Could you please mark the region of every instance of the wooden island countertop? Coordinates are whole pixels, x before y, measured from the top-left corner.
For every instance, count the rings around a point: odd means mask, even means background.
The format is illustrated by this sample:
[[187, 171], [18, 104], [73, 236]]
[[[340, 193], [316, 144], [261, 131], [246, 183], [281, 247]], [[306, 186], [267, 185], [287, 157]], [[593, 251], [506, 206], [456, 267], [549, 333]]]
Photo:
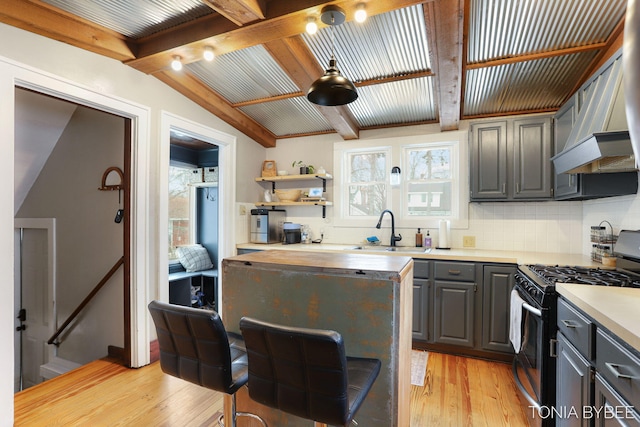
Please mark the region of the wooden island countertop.
[[[224, 259], [222, 263], [222, 314], [226, 329], [239, 333], [239, 321], [244, 315], [284, 325], [335, 330], [343, 336], [348, 356], [377, 357], [382, 363], [380, 374], [356, 416], [358, 424], [373, 427], [409, 426], [413, 277], [413, 260], [409, 257], [374, 255], [322, 253], [283, 250], [256, 252]], [[244, 388], [237, 395], [237, 410], [256, 413], [263, 417], [269, 425], [286, 426], [309, 426], [310, 422], [255, 403]]]

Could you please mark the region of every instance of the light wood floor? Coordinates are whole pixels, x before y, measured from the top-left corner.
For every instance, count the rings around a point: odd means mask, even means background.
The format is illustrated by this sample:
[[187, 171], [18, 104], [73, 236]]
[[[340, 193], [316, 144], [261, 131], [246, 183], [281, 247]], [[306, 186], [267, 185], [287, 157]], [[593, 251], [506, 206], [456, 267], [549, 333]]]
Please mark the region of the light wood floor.
[[[15, 395], [15, 426], [165, 426], [169, 427], [212, 426], [222, 410], [222, 394], [211, 391], [163, 374], [157, 362], [139, 369], [129, 369], [107, 360], [99, 360]], [[431, 352], [424, 387], [411, 386], [411, 427], [436, 426], [526, 426], [525, 415], [520, 405], [509, 365]], [[251, 427], [255, 425], [239, 420], [239, 427]]]

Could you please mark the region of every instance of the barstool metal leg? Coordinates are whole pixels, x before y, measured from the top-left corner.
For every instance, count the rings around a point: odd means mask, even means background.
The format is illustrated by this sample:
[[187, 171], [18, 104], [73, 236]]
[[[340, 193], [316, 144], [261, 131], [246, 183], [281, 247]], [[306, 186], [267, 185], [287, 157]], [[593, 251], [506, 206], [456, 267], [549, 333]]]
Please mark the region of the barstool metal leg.
[[[224, 394], [223, 399], [223, 415], [218, 418], [218, 424], [222, 427], [228, 426], [229, 427], [237, 427], [237, 417], [242, 416], [252, 418], [258, 420], [264, 427], [268, 427], [266, 423], [262, 418], [255, 414], [243, 412], [236, 412], [236, 400], [235, 395]], [[226, 425], [224, 420], [232, 420]]]

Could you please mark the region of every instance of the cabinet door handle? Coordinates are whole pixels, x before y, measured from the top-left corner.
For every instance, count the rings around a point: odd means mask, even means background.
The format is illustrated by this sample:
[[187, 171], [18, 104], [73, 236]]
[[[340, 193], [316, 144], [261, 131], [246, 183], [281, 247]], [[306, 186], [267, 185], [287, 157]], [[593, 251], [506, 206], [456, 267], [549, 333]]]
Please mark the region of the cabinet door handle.
[[448, 270], [448, 273], [452, 275], [460, 275], [461, 273], [461, 271], [459, 270], [450, 270], [452, 269]]
[[506, 194], [506, 183], [503, 183], [502, 186], [502, 194]]
[[519, 195], [520, 191], [520, 183], [516, 183], [516, 193], [518, 193]]
[[621, 365], [608, 362], [606, 362], [605, 365], [616, 378], [624, 379], [628, 379], [629, 380], [633, 379], [633, 376], [622, 374], [619, 369]]
[[560, 321], [568, 328], [572, 328], [573, 329], [578, 327], [579, 325], [576, 323], [570, 320], [564, 320], [564, 319]]

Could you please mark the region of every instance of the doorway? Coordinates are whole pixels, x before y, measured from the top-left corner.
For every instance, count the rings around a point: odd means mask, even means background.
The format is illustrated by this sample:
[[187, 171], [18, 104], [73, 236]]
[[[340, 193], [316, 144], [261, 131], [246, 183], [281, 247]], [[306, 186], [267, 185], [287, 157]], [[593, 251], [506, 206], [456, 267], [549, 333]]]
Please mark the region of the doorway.
[[[16, 258], [22, 261], [22, 268], [15, 272], [16, 279], [22, 278], [20, 287], [16, 287], [15, 299], [19, 300], [21, 295], [33, 295], [38, 297], [31, 307], [18, 306], [16, 314], [26, 313], [26, 330], [20, 332], [26, 345], [21, 356], [18, 345], [14, 364], [21, 367], [23, 387], [39, 382], [41, 366], [52, 363], [52, 358], [58, 356], [70, 366], [80, 365], [105, 356], [118, 356], [127, 367], [131, 361], [129, 253], [129, 191], [130, 161], [131, 119], [37, 93], [16, 88], [15, 143], [15, 165], [16, 185], [15, 206], [16, 218], [56, 217], [59, 234], [53, 243], [58, 255], [53, 268], [43, 269], [37, 274], [22, 275], [26, 265], [35, 269], [38, 254], [28, 250]], [[100, 191], [102, 173], [112, 165], [124, 170], [123, 191]], [[40, 288], [44, 282], [39, 276], [48, 272], [60, 285], [51, 293]], [[124, 257], [124, 265], [98, 290], [97, 286], [109, 268]], [[36, 330], [29, 323], [39, 319], [47, 327], [47, 336], [38, 336], [37, 342], [28, 329]], [[21, 242], [26, 249], [37, 242], [33, 235], [38, 231], [27, 228], [22, 230]], [[39, 138], [52, 140], [43, 159], [36, 162], [29, 160], [40, 155], [43, 150]], [[68, 321], [68, 326], [55, 339], [55, 344], [49, 344], [57, 328]], [[116, 223], [114, 218], [120, 209], [125, 210], [124, 220]], [[61, 110], [67, 110], [70, 103], [72, 107], [62, 120], [57, 120]], [[48, 109], [26, 108], [22, 106], [47, 104]], [[33, 177], [32, 181], [23, 186], [19, 176]], [[49, 306], [55, 309], [44, 312]], [[32, 300], [23, 298], [27, 304]]]

